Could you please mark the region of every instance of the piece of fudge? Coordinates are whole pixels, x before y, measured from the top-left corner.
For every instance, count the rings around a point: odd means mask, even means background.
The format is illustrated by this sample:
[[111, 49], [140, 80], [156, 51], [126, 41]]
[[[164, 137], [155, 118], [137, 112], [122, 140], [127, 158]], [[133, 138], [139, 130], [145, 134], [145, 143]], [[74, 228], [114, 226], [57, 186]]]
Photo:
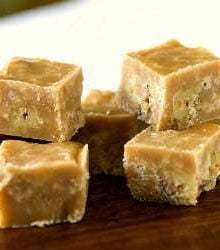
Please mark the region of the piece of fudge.
[[153, 126], [155, 130], [175, 129], [180, 130], [209, 121], [219, 118], [220, 108], [220, 60], [204, 48], [189, 48], [182, 45], [174, 39], [160, 46], [150, 49], [130, 53], [125, 56], [122, 73], [122, 79], [120, 87], [118, 91], [117, 100], [120, 107], [132, 113], [136, 113], [140, 119]]
[[122, 164], [123, 156], [124, 144], [134, 136], [146, 127], [146, 124], [137, 120], [135, 115], [130, 114], [120, 109], [115, 106], [115, 93], [110, 91], [92, 90], [88, 96], [84, 101], [82, 107], [86, 115], [86, 125], [78, 131], [80, 132], [74, 136], [73, 139], [82, 143], [89, 143], [90, 155], [90, 170], [92, 174], [102, 174], [123, 175], [123, 170]]
[[89, 93], [87, 97], [85, 98], [83, 102], [83, 106], [85, 109], [89, 109], [92, 106], [106, 106], [110, 107], [114, 105], [116, 106], [115, 101], [115, 92], [108, 90], [104, 90], [92, 89]]
[[124, 162], [125, 175], [126, 175], [128, 186], [134, 198], [141, 201], [167, 202], [178, 205], [195, 205], [197, 202], [197, 198], [202, 191], [206, 191], [215, 188], [216, 180], [220, 173], [220, 126], [216, 124], [207, 123], [180, 131], [170, 130], [157, 132], [144, 130], [125, 145]]
[[75, 65], [56, 62], [40, 59], [13, 58], [6, 67], [0, 74], [0, 134], [11, 135], [57, 142], [68, 141], [78, 129], [84, 125], [84, 116], [81, 110], [81, 104], [82, 82], [83, 78], [81, 68]]
[[84, 146], [78, 143], [68, 142], [60, 143], [38, 144], [12, 140], [3, 141], [0, 147], [0, 162], [1, 166], [0, 171], [0, 228], [15, 227], [40, 226], [63, 222], [69, 222], [73, 223], [81, 220], [84, 214], [87, 196], [88, 182], [89, 175], [88, 170], [88, 149], [87, 145]]

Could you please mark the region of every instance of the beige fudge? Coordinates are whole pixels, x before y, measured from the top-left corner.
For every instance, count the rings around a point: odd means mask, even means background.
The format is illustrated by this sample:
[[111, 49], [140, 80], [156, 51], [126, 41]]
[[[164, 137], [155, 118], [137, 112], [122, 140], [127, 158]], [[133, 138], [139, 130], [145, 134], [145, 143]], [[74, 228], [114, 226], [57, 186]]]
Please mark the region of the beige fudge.
[[72, 136], [78, 129], [84, 125], [84, 116], [81, 110], [82, 79], [83, 79], [81, 68], [75, 65], [67, 64], [40, 59], [13, 58], [0, 75], [0, 134], [19, 136], [29, 138], [60, 142], [70, 140]]
[[146, 127], [146, 124], [137, 120], [135, 115], [132, 115], [124, 111], [117, 108], [114, 103], [115, 93], [110, 91], [92, 90], [88, 96], [84, 101], [82, 106], [86, 116], [86, 126], [80, 129], [78, 134], [73, 139], [83, 143], [88, 143], [90, 150], [90, 170], [92, 174], [103, 174], [122, 175], [123, 173], [122, 163], [123, 155], [123, 150], [124, 144], [140, 131]]
[[87, 196], [88, 182], [89, 175], [88, 172], [88, 147], [80, 144], [71, 142], [43, 144], [37, 144], [20, 141], [9, 140], [2, 142], [0, 149], [0, 162], [1, 166], [0, 171], [0, 228], [14, 227], [41, 226], [62, 222], [69, 222], [73, 223], [81, 220], [84, 214]]
[[220, 60], [207, 50], [202, 48], [189, 48], [182, 45], [174, 39], [160, 46], [150, 49], [130, 53], [125, 56], [123, 67], [121, 85], [118, 92], [117, 101], [122, 108], [132, 113], [138, 114], [139, 118], [149, 124], [153, 125], [155, 130], [164, 130], [172, 128], [180, 130], [208, 121], [219, 118], [220, 108]]
[[125, 145], [124, 164], [125, 173], [127, 180], [128, 186], [134, 198], [141, 201], [146, 201], [167, 202], [178, 205], [195, 205], [197, 202], [197, 198], [202, 191], [207, 191], [214, 188], [216, 183], [216, 179], [220, 173], [220, 126], [215, 124], [208, 123], [180, 131], [170, 130], [157, 132], [145, 130], [135, 137]]

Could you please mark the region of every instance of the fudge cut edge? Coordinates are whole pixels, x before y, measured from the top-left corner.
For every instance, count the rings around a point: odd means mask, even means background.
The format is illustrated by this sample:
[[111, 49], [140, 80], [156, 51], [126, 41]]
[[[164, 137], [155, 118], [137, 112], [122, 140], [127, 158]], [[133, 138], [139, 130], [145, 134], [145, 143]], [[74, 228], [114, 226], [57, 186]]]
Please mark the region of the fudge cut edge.
[[193, 66], [190, 66], [180, 71], [170, 74], [164, 79], [166, 88], [164, 98], [164, 103], [165, 103], [162, 116], [157, 128], [159, 130], [164, 130], [172, 128], [179, 130], [187, 128], [206, 122], [210, 122], [219, 118], [220, 106], [219, 100], [220, 96], [220, 60], [212, 60], [214, 61], [207, 62]]
[[[7, 76], [7, 67], [1, 75], [0, 80], [1, 89], [0, 98], [1, 105], [0, 112], [2, 114], [0, 118], [1, 122], [0, 131], [2, 134], [15, 135], [15, 136], [28, 137], [35, 139], [40, 139], [52, 141], [66, 141], [70, 139], [72, 135], [76, 132], [78, 128], [84, 125], [84, 116], [81, 111], [80, 102], [82, 90], [82, 82], [83, 78], [81, 68], [72, 64], [72, 69], [64, 75], [64, 77], [57, 82], [53, 82], [52, 85], [46, 86], [42, 86], [14, 79], [11, 73]], [[30, 59], [14, 58], [11, 62], [23, 61], [27, 60], [31, 67], [36, 60]], [[56, 63], [51, 61], [43, 60], [51, 64]], [[41, 62], [41, 59], [37, 59], [37, 62]], [[10, 68], [10, 64], [9, 62], [8, 68]]]
[[[167, 202], [178, 205], [196, 205], [197, 199], [201, 192], [210, 190], [214, 188], [218, 177], [220, 173], [220, 126], [211, 123], [212, 128], [216, 127], [216, 131], [207, 142], [205, 142], [203, 146], [199, 145], [195, 150], [183, 150], [178, 152], [171, 148], [159, 147], [146, 145], [135, 142], [138, 137], [140, 137], [148, 131], [146, 130], [143, 131], [131, 140], [125, 145], [124, 164], [125, 175], [127, 179], [127, 184], [134, 198], [141, 201]], [[161, 165], [159, 164], [165, 164], [165, 166]], [[176, 165], [178, 162], [178, 168]]]
[[83, 127], [85, 123], [85, 116], [82, 110], [81, 106], [82, 84], [83, 79], [82, 70], [79, 66], [66, 80], [66, 83], [63, 79], [63, 83], [57, 86], [55, 90], [56, 92], [57, 104], [56, 111], [58, 111], [58, 122], [62, 132], [61, 131], [62, 136], [57, 141], [67, 141], [71, 139], [73, 135], [77, 132], [79, 128]]
[[[7, 163], [4, 167], [4, 147], [7, 147], [8, 141], [4, 141], [0, 148], [1, 162], [2, 167], [0, 170], [0, 228], [17, 227], [22, 227], [35, 226], [42, 227], [46, 225], [55, 224], [62, 222], [69, 222], [74, 223], [81, 220], [85, 212], [87, 198], [89, 173], [88, 168], [88, 145], [80, 146], [78, 158], [65, 161], [52, 161], [50, 166], [46, 166], [43, 162], [39, 164], [38, 161], [35, 166], [23, 166]], [[66, 191], [62, 194], [56, 191], [61, 183], [58, 183], [62, 177], [67, 178], [65, 177], [72, 176], [78, 184], [74, 183], [69, 186], [66, 186]], [[38, 186], [42, 182], [46, 185], [50, 180], [50, 176], [52, 181], [48, 192], [43, 188], [40, 192]], [[22, 206], [19, 205], [19, 195], [26, 196]], [[67, 202], [61, 200], [66, 198], [67, 192], [68, 190], [71, 197], [66, 200]], [[33, 180], [38, 181], [44, 179], [35, 186]], [[37, 210], [40, 215], [34, 215], [33, 210]], [[54, 210], [55, 216], [51, 215], [50, 210]], [[47, 201], [40, 199], [47, 197]], [[22, 183], [25, 189], [22, 192]], [[46, 208], [47, 212], [41, 212]], [[28, 212], [28, 209], [32, 209], [32, 212]], [[27, 204], [26, 211], [25, 208], [25, 204]], [[55, 203], [51, 199], [55, 199]], [[63, 179], [67, 181], [69, 179]], [[31, 195], [31, 189], [33, 192]], [[36, 202], [39, 202], [38, 206]]]
[[[193, 158], [189, 153], [182, 154], [182, 157], [167, 150], [161, 150], [158, 154], [157, 148], [134, 146], [126, 144], [125, 146], [124, 161], [124, 169], [128, 187], [134, 199], [141, 201], [160, 202], [167, 202], [178, 205], [179, 204], [189, 205], [190, 204], [195, 205], [198, 191], [197, 186], [196, 175], [197, 169]], [[160, 163], [153, 163], [158, 157], [160, 162], [160, 158], [169, 158], [169, 161], [178, 161], [179, 163], [178, 168], [168, 169], [168, 165], [164, 168], [160, 167]], [[143, 153], [143, 157], [139, 155], [135, 157], [131, 152], [136, 150]], [[185, 172], [182, 164], [187, 164], [189, 168]], [[145, 150], [149, 150], [146, 155]]]
[[139, 60], [128, 55], [127, 54], [124, 58], [122, 69], [122, 77], [120, 86], [117, 93], [116, 99], [117, 103], [121, 108], [130, 113], [137, 115], [137, 118], [147, 123], [147, 124], [156, 126], [159, 122], [161, 118], [162, 114], [165, 95], [165, 88], [162, 76], [152, 70]]
[[140, 53], [144, 53], [146, 54], [154, 52], [160, 49], [172, 48], [177, 47], [183, 46], [178, 42], [174, 40], [171, 40], [166, 43], [153, 48], [129, 53], [124, 56], [122, 68], [121, 83], [117, 93], [116, 100], [120, 107], [127, 111], [131, 113], [135, 113], [138, 115], [138, 119], [140, 119], [151, 125], [152, 124], [156, 126], [159, 121], [163, 111], [164, 95], [165, 89], [163, 79], [163, 75], [153, 69], [137, 56]]

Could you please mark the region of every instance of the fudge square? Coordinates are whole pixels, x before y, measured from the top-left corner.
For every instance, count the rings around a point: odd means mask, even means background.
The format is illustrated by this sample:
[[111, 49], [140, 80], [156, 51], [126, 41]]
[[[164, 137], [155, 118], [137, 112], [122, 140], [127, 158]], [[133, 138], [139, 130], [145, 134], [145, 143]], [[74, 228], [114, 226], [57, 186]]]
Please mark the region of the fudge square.
[[204, 48], [189, 48], [182, 45], [175, 40], [171, 40], [160, 46], [150, 49], [130, 53], [125, 56], [122, 73], [122, 80], [118, 92], [118, 102], [121, 107], [126, 110], [137, 114], [140, 119], [152, 125], [155, 130], [175, 129], [179, 130], [218, 118], [220, 110], [220, 60]]
[[126, 112], [116, 107], [115, 102], [115, 93], [111, 91], [92, 90], [82, 104], [82, 107], [86, 115], [86, 125], [78, 131], [80, 132], [74, 136], [73, 139], [84, 144], [89, 144], [90, 152], [90, 170], [92, 174], [102, 174], [123, 175], [123, 160], [124, 144], [134, 136], [146, 127], [145, 123], [137, 120], [135, 115]]
[[216, 179], [219, 175], [220, 171], [220, 126], [216, 124], [207, 123], [181, 131], [170, 130], [157, 132], [144, 130], [125, 145], [124, 164], [125, 173], [127, 180], [128, 186], [134, 198], [141, 201], [167, 202], [178, 205], [195, 205], [197, 202], [197, 198], [202, 191], [207, 191], [214, 188], [216, 183]]
[[67, 64], [40, 59], [13, 58], [6, 67], [0, 74], [0, 134], [19, 136], [27, 138], [39, 139], [43, 140], [59, 142], [70, 140], [72, 136], [80, 127], [84, 125], [84, 116], [81, 110], [82, 76], [81, 68], [75, 65]]
[[87, 145], [84, 146], [78, 143], [68, 142], [60, 143], [38, 144], [31, 143], [15, 140], [2, 141], [0, 149], [0, 162], [1, 166], [0, 173], [0, 228], [13, 227], [42, 226], [62, 222], [69, 222], [73, 223], [81, 220], [84, 214], [87, 196], [88, 180], [89, 176], [88, 169], [88, 149]]

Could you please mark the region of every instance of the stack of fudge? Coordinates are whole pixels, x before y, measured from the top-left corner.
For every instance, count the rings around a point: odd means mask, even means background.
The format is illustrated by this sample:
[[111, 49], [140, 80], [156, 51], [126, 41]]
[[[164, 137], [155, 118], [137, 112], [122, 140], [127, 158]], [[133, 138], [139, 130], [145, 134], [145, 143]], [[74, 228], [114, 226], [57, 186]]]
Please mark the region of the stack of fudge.
[[197, 198], [202, 191], [207, 191], [215, 187], [216, 181], [220, 173], [220, 127], [217, 123], [220, 115], [220, 60], [204, 48], [188, 48], [173, 39], [160, 46], [147, 50], [130, 53], [125, 57], [122, 73], [122, 81], [118, 93], [118, 102], [121, 107], [132, 113], [136, 113], [140, 119], [150, 125], [150, 129], [145, 130], [126, 143], [124, 153], [124, 167], [128, 185], [134, 198], [143, 201], [167, 202], [178, 205], [193, 205], [197, 204]]
[[[38, 59], [14, 58], [9, 63], [0, 73], [0, 133], [4, 135], [3, 139], [7, 139], [5, 135], [16, 136], [2, 142], [0, 148], [0, 228], [12, 227], [39, 226], [62, 222], [77, 222], [83, 217], [86, 205], [89, 175], [88, 164], [88, 146], [71, 141], [72, 136], [85, 124], [85, 116], [81, 108], [82, 82], [83, 78], [81, 68], [75, 65], [61, 63]], [[25, 141], [31, 139], [39, 139], [38, 143]], [[50, 141], [54, 143], [44, 143]]]
[[82, 85], [83, 77], [81, 68], [76, 65], [62, 63], [39, 59], [13, 58], [0, 73], [0, 132], [3, 140], [0, 147], [0, 228], [32, 226], [41, 226], [63, 222], [77, 222], [81, 220], [85, 212], [90, 174], [121, 175], [127, 179], [127, 184], [134, 198], [141, 201], [167, 202], [178, 205], [195, 205], [201, 192], [213, 189], [220, 174], [220, 126], [218, 125], [220, 116], [220, 60], [206, 49], [185, 47], [175, 40], [171, 40], [160, 46], [151, 49], [128, 53], [124, 58], [121, 84], [117, 92], [93, 90], [81, 104]]

